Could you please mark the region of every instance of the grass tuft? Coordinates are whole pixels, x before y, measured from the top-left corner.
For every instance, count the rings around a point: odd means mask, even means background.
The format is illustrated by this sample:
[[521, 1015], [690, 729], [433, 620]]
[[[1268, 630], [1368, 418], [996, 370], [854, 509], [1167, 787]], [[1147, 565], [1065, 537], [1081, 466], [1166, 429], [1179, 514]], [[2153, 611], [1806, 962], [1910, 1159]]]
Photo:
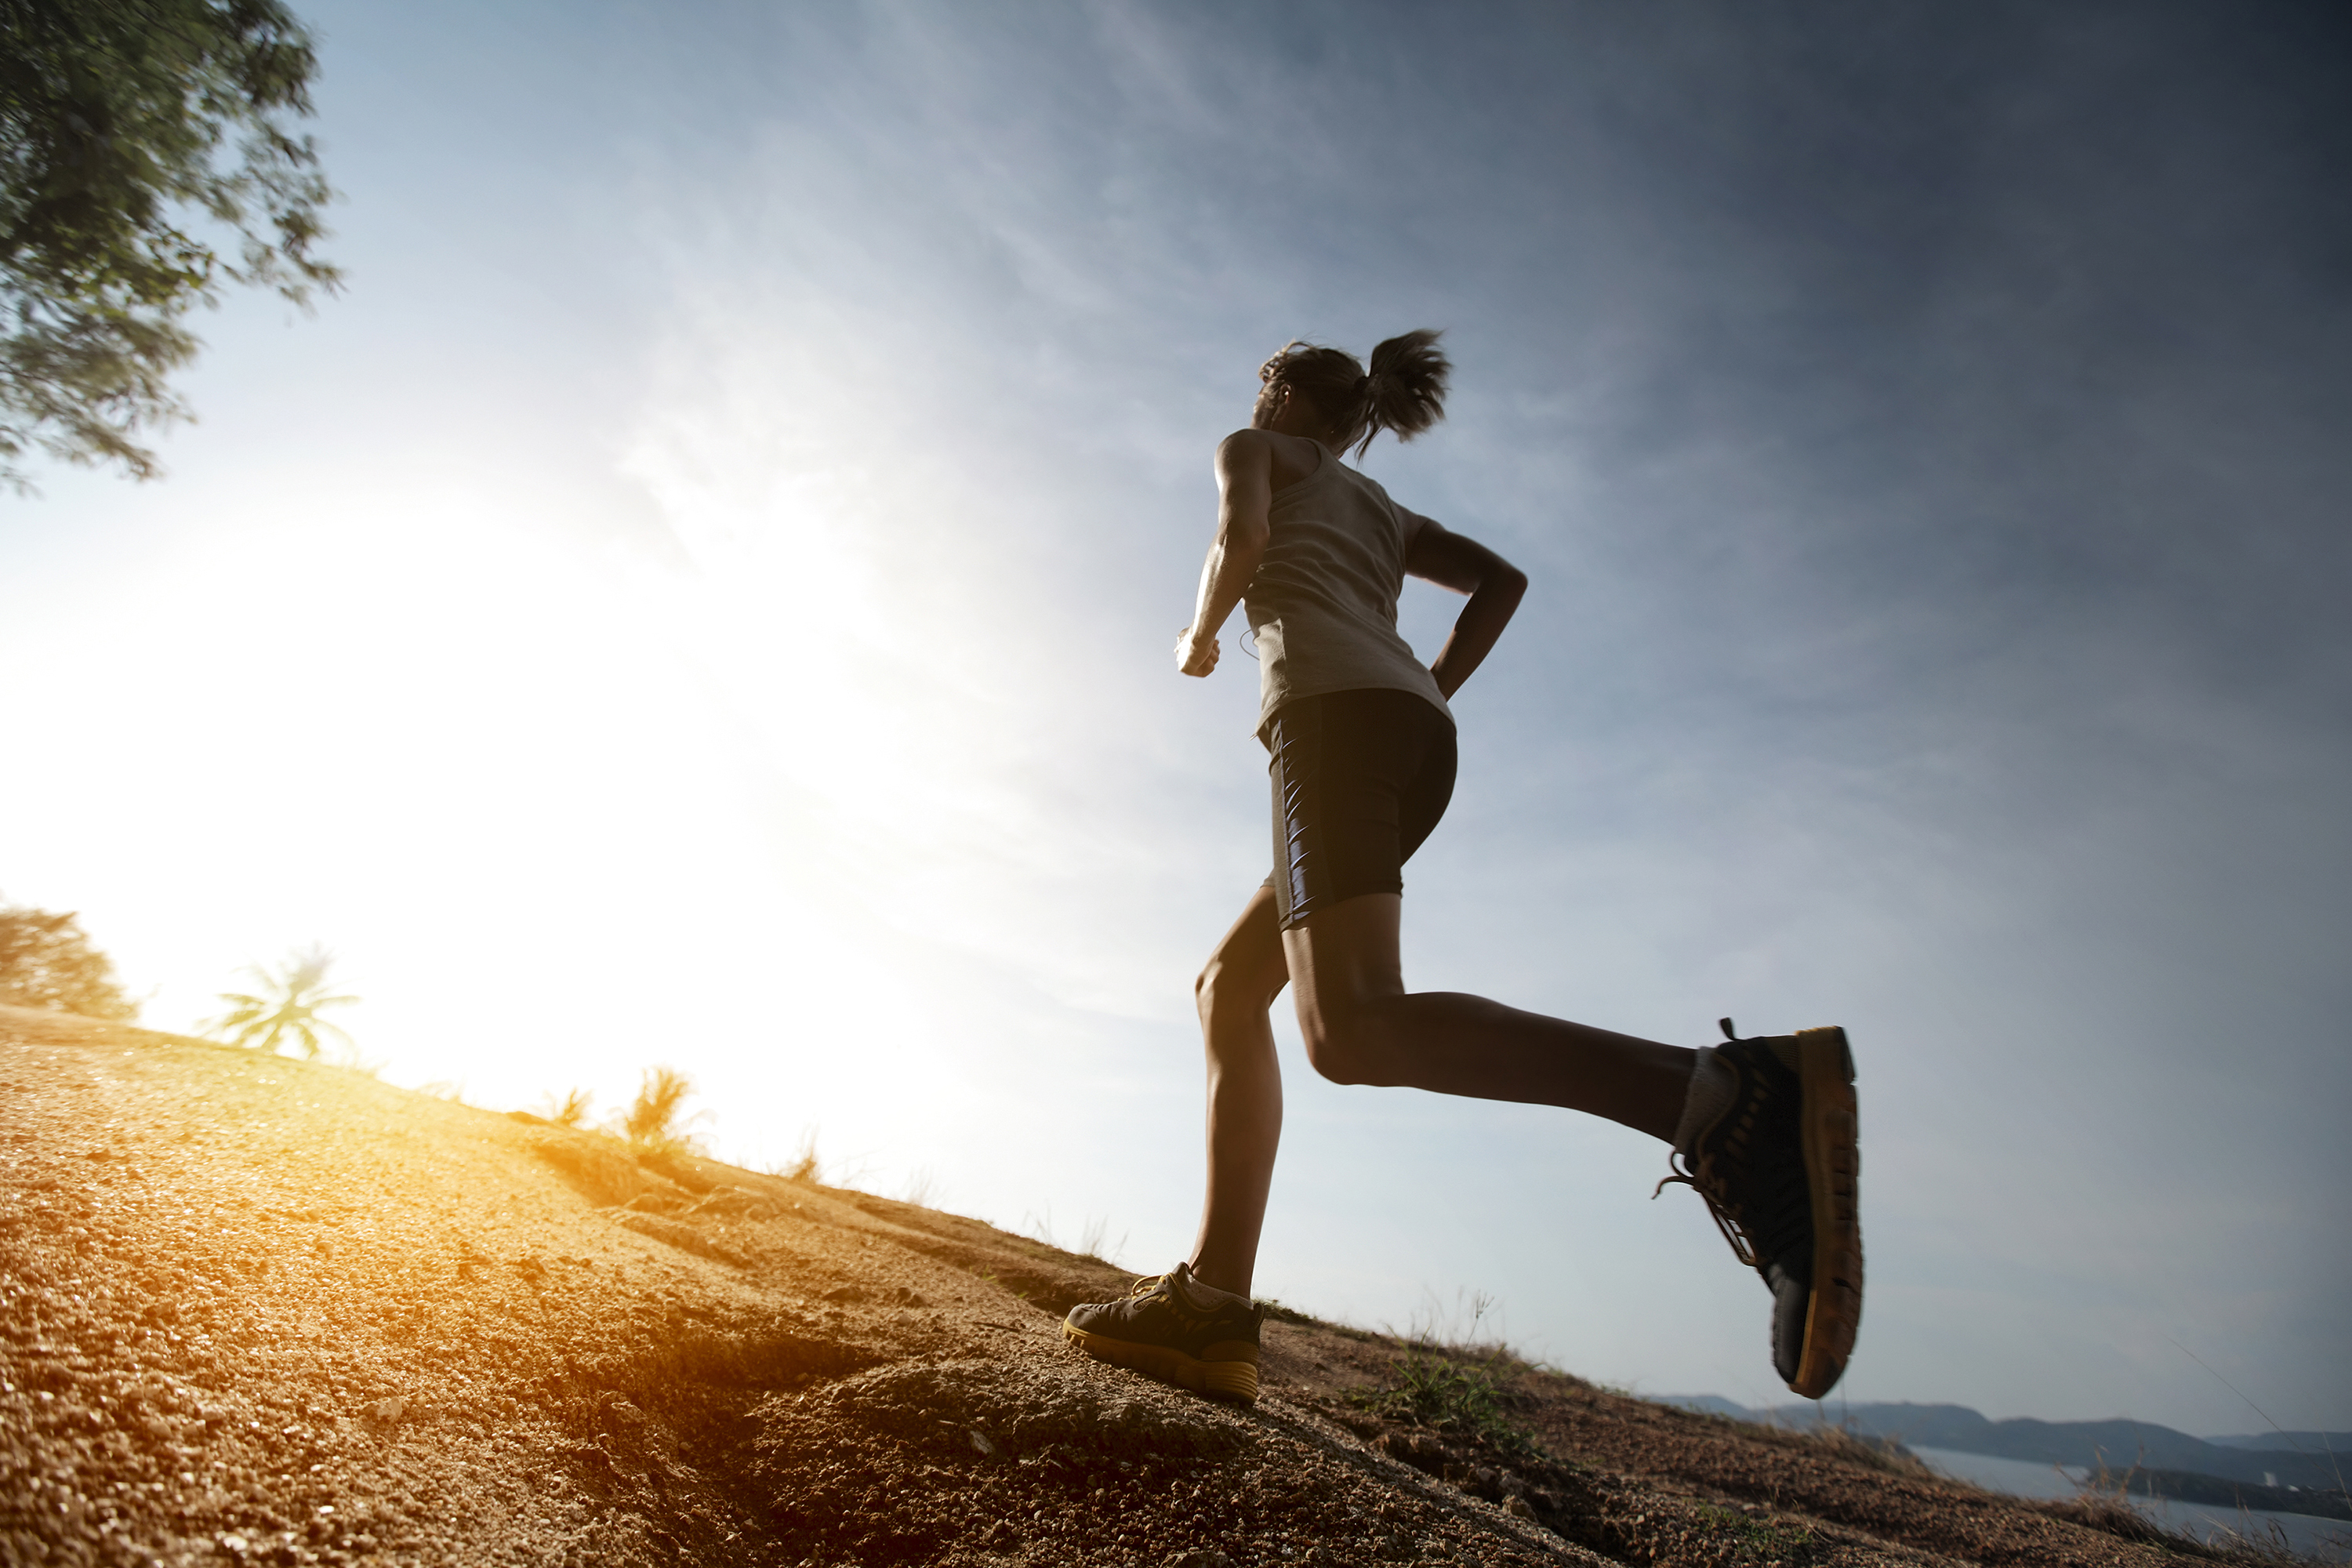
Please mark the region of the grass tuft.
[[1348, 1402], [1381, 1419], [1420, 1426], [1438, 1434], [1482, 1440], [1510, 1458], [1525, 1459], [1547, 1457], [1537, 1437], [1508, 1413], [1520, 1400], [1512, 1386], [1530, 1365], [1497, 1339], [1480, 1332], [1486, 1319], [1496, 1312], [1497, 1302], [1484, 1292], [1463, 1293], [1450, 1313], [1432, 1302], [1402, 1337], [1403, 1353], [1391, 1360], [1389, 1376], [1379, 1385], [1348, 1391]]
[[1799, 1525], [1755, 1517], [1701, 1500], [1692, 1506], [1700, 1520], [1721, 1535], [1728, 1537], [1734, 1552], [1757, 1559], [1781, 1562], [1799, 1557], [1815, 1544], [1811, 1531]]
[[770, 1173], [785, 1180], [814, 1186], [822, 1184], [824, 1172], [818, 1153], [817, 1143], [818, 1129], [813, 1124], [803, 1129], [797, 1151], [786, 1163], [772, 1168]]
[[1502, 1454], [1523, 1459], [1544, 1458], [1544, 1450], [1530, 1430], [1515, 1419], [1511, 1411], [1519, 1402], [1512, 1386], [1527, 1367], [1500, 1346], [1472, 1353], [1420, 1342], [1408, 1342], [1402, 1354], [1391, 1359], [1388, 1374], [1380, 1384], [1348, 1391], [1348, 1402], [1381, 1419], [1425, 1428], [1439, 1435], [1483, 1441]]
[[933, 1167], [925, 1165], [918, 1168], [906, 1178], [898, 1195], [898, 1201], [912, 1206], [928, 1209], [936, 1208], [940, 1196], [940, 1184], [937, 1173]]
[[589, 1125], [593, 1097], [592, 1091], [575, 1086], [560, 1095], [551, 1092], [542, 1099], [537, 1112], [542, 1119], [562, 1128], [579, 1130]]
[[1825, 1426], [1808, 1429], [1801, 1434], [1808, 1441], [1839, 1458], [1883, 1472], [1920, 1479], [1941, 1481], [1946, 1479], [1894, 1436], [1879, 1437], [1843, 1427]]
[[1128, 1237], [1124, 1231], [1117, 1243], [1107, 1244], [1109, 1221], [1108, 1215], [1089, 1217], [1083, 1229], [1077, 1249], [1080, 1256], [1115, 1267], [1120, 1267], [1117, 1260], [1125, 1249]]
[[1481, 1439], [1506, 1454], [1522, 1458], [1541, 1457], [1542, 1449], [1531, 1433], [1510, 1417], [1513, 1398], [1507, 1381], [1517, 1374], [1516, 1363], [1500, 1374], [1495, 1363], [1460, 1363], [1439, 1352], [1415, 1347], [1391, 1361], [1388, 1378], [1379, 1386], [1349, 1390], [1349, 1403], [1381, 1419], [1422, 1426], [1439, 1434]]

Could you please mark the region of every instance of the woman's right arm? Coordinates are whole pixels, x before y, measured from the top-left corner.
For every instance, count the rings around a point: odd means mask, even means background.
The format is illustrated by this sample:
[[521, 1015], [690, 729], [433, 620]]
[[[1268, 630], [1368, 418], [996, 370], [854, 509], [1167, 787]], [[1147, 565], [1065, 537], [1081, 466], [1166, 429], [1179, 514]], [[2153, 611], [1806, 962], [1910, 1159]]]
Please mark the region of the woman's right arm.
[[1273, 456], [1271, 445], [1261, 431], [1241, 430], [1227, 437], [1217, 449], [1214, 466], [1221, 496], [1217, 527], [1200, 579], [1193, 621], [1180, 637], [1176, 651], [1181, 672], [1204, 678], [1218, 663], [1222, 626], [1242, 598], [1265, 553], [1270, 535]]
[[1443, 695], [1450, 700], [1493, 648], [1517, 609], [1528, 584], [1526, 575], [1490, 549], [1417, 514], [1411, 514], [1415, 531], [1407, 548], [1406, 572], [1469, 596], [1446, 643], [1430, 668]]

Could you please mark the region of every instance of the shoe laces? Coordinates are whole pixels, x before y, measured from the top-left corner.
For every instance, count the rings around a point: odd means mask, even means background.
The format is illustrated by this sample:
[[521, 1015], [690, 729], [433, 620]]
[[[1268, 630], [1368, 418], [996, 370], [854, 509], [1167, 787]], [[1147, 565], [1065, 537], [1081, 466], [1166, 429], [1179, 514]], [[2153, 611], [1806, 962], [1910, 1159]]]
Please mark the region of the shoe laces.
[[[1126, 1300], [1139, 1300], [1164, 1294], [1171, 1308], [1181, 1315], [1213, 1315], [1223, 1309], [1219, 1307], [1202, 1308], [1182, 1287], [1182, 1283], [1177, 1277], [1178, 1269], [1161, 1275], [1139, 1277], [1133, 1282]], [[1255, 1319], [1263, 1320], [1263, 1310], [1258, 1303], [1244, 1298], [1244, 1304]]]
[[1727, 1189], [1720, 1177], [1716, 1173], [1712, 1158], [1705, 1155], [1695, 1169], [1688, 1163], [1679, 1149], [1669, 1155], [1672, 1173], [1654, 1187], [1653, 1201], [1671, 1184], [1690, 1186], [1706, 1204], [1709, 1214], [1742, 1266], [1759, 1268], [1756, 1249], [1747, 1236], [1741, 1213], [1736, 1206], [1728, 1210], [1717, 1194]]
[[[1688, 1185], [1704, 1199], [1717, 1226], [1741, 1265], [1762, 1269], [1766, 1261], [1793, 1251], [1810, 1220], [1809, 1194], [1804, 1191], [1801, 1169], [1795, 1171], [1795, 1190], [1765, 1194], [1757, 1159], [1759, 1125], [1764, 1110], [1778, 1097], [1745, 1054], [1734, 1058], [1741, 1079], [1738, 1094], [1721, 1120], [1694, 1139], [1695, 1152], [1675, 1149], [1670, 1155], [1670, 1173], [1654, 1187], [1654, 1201], [1668, 1184]], [[1738, 1037], [1728, 1017], [1719, 1021], [1727, 1038], [1736, 1045], [1746, 1044]], [[1779, 1187], [1789, 1187], [1786, 1173]]]

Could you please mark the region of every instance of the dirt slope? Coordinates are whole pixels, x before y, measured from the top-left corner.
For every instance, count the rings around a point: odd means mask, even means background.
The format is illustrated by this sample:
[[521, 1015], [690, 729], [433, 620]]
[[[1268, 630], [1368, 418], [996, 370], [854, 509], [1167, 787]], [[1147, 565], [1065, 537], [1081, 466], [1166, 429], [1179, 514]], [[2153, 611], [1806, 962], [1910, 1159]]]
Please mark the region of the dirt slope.
[[425, 1098], [353, 1074], [54, 1014], [0, 1007], [0, 1560], [8, 1563], [303, 1563], [1223, 1564], [1459, 1563], [2158, 1564], [2169, 1552], [1885, 1466], [1882, 1458], [1654, 1406], [1549, 1373], [1522, 1377], [1516, 1413], [1549, 1457], [1370, 1416], [1345, 1394], [1391, 1375], [1393, 1342], [1306, 1321], [1268, 1324], [1267, 1397], [1251, 1413], [1209, 1404], [1068, 1353], [1057, 1336], [1060, 1311], [1127, 1284], [1114, 1270], [962, 1218], [695, 1160], [639, 1163], [612, 1141]]

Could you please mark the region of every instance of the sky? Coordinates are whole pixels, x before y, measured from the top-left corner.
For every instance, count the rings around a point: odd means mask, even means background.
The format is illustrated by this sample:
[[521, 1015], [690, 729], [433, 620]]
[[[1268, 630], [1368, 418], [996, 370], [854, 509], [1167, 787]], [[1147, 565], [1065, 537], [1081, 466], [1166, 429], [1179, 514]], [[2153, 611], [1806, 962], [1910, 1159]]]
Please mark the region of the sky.
[[[615, 1110], [654, 1063], [688, 1072], [719, 1155], [769, 1167], [812, 1140], [831, 1173], [1160, 1270], [1190, 1246], [1202, 1168], [1196, 968], [1266, 868], [1265, 784], [1247, 657], [1196, 683], [1171, 662], [1213, 519], [1213, 447], [1247, 416], [1260, 360], [1293, 336], [1349, 347], [1436, 326], [1457, 366], [1446, 424], [1364, 462], [1399, 498], [1521, 564], [1534, 585], [1500, 648], [1457, 700], [1464, 769], [1450, 816], [1406, 872], [1406, 979], [1676, 1043], [1842, 1023], [1859, 1062], [1869, 1292], [1846, 1398], [1961, 1402], [1998, 1417], [2137, 1417], [2199, 1432], [2352, 1426], [2345, 1109], [2352, 1103], [2352, 639], [2339, 604], [2352, 572], [2352, 256], [2346, 19], [2327, 5], [876, 4], [367, 5], [301, 4], [322, 47], [317, 116], [347, 289], [310, 314], [256, 297], [213, 312], [158, 483], [54, 467], [0, 509], [0, 899], [78, 912], [160, 1028], [193, 1028], [247, 965], [326, 944], [362, 1053], [390, 1078], [504, 1110], [579, 1085]], [[1320, 1316], [1503, 1333], [1526, 1354], [1635, 1391], [1773, 1403], [1765, 1296], [1645, 1137], [1564, 1112], [1321, 1082], [1279, 1006], [1289, 1114], [1257, 1289]], [[1400, 625], [1428, 658], [1460, 601], [1412, 584]]]

